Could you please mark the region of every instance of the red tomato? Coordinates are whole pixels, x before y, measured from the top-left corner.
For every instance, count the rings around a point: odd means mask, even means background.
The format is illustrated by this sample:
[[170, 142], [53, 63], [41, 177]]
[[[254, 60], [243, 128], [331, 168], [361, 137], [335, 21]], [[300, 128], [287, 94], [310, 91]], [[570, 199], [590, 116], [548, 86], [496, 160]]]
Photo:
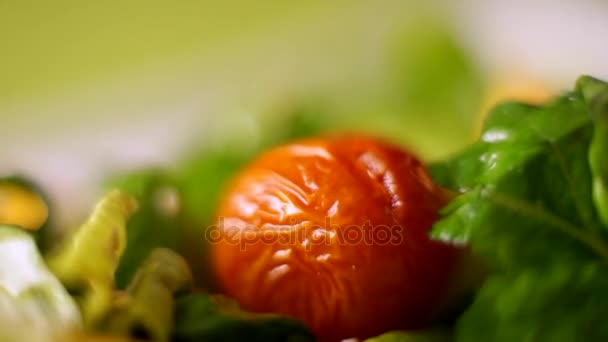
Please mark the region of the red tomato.
[[273, 312], [285, 314], [301, 319], [324, 341], [333, 341], [352, 337], [365, 338], [393, 329], [418, 328], [428, 324], [442, 299], [452, 265], [454, 248], [428, 239], [427, 232], [437, 217], [437, 210], [446, 203], [446, 194], [432, 182], [421, 162], [411, 154], [387, 143], [364, 137], [335, 137], [303, 140], [268, 151], [243, 170], [229, 186], [218, 210], [218, 227], [213, 238], [213, 261], [220, 284], [227, 295], [234, 297], [247, 309], [260, 312]]

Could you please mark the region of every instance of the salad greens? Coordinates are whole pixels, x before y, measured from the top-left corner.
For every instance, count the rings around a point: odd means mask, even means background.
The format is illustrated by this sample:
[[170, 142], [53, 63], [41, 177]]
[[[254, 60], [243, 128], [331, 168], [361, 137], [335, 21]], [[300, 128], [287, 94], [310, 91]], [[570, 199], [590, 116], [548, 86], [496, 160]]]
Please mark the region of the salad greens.
[[463, 193], [445, 208], [443, 219], [435, 225], [433, 233], [436, 238], [469, 243], [474, 253], [482, 259], [491, 271], [472, 303], [457, 321], [455, 327], [455, 341], [599, 341], [608, 339], [608, 327], [603, 320], [608, 313], [608, 228], [603, 219], [605, 213], [606, 145], [605, 119], [608, 115], [606, 100], [608, 93], [607, 84], [588, 77], [581, 77], [574, 91], [563, 95], [546, 106], [537, 107], [516, 103], [505, 103], [494, 109], [487, 119], [480, 141], [452, 159], [434, 164], [431, 169], [437, 183]]
[[[404, 108], [411, 112], [426, 113], [427, 124], [444, 125], [449, 124], [461, 128], [458, 132], [463, 132], [468, 130], [477, 113], [478, 107], [482, 100], [483, 84], [482, 72], [463, 46], [450, 27], [444, 22], [422, 15], [419, 19], [423, 24], [409, 26], [404, 32], [397, 47], [399, 51], [395, 55], [394, 67], [398, 93], [397, 99]], [[449, 122], [438, 122], [433, 120], [445, 120]], [[450, 130], [441, 130], [443, 134]]]
[[[441, 212], [441, 218], [432, 229], [433, 238], [468, 246], [472, 254], [458, 263], [461, 272], [452, 285], [459, 308], [451, 321], [449, 317], [425, 331], [394, 331], [366, 340], [370, 342], [583, 341], [608, 341], [608, 328], [603, 319], [608, 316], [608, 140], [608, 83], [583, 75], [572, 90], [541, 107], [513, 102], [500, 104], [488, 115], [479, 141], [450, 158], [428, 165], [434, 181], [458, 194]], [[325, 129], [320, 114], [307, 109], [288, 116], [284, 133], [270, 136], [244, 151], [218, 149], [203, 152], [186, 161], [174, 172], [161, 169], [147, 169], [115, 176], [104, 182], [107, 192], [84, 223], [42, 257], [35, 242], [37, 233], [27, 226], [4, 225], [3, 218], [23, 218], [22, 212], [10, 211], [21, 206], [0, 205], [0, 258], [5, 262], [0, 271], [0, 317], [10, 325], [25, 326], [53, 342], [65, 331], [101, 333], [160, 342], [229, 341], [315, 341], [309, 329], [295, 319], [273, 314], [256, 314], [243, 311], [234, 300], [204, 291], [212, 291], [203, 238], [205, 226], [209, 226], [215, 202], [228, 178], [258, 151], [297, 137], [317, 134]], [[18, 340], [22, 333], [0, 329], [0, 340]], [[14, 196], [17, 182], [0, 180], [0, 193], [8, 189]], [[471, 283], [475, 288], [472, 300], [467, 300]]]
[[228, 180], [244, 163], [252, 158], [253, 153], [220, 148], [220, 149], [204, 151], [192, 157], [182, 165], [177, 176], [177, 188], [181, 198], [183, 216], [181, 230], [183, 244], [180, 251], [190, 262], [197, 285], [207, 288], [214, 287], [213, 283], [208, 274], [206, 266], [210, 263], [210, 257], [207, 253], [203, 229], [210, 226], [215, 205], [219, 199], [221, 191]]
[[594, 135], [589, 150], [589, 161], [593, 178], [593, 197], [600, 217], [604, 224], [608, 226], [608, 129], [608, 84], [601, 82], [590, 77], [582, 77], [578, 82], [584, 97], [588, 103], [594, 125]]
[[[384, 93], [388, 95], [381, 103], [368, 109], [361, 120], [360, 130], [368, 131], [372, 128], [380, 134], [416, 150], [420, 156], [427, 160], [433, 160], [444, 157], [446, 153], [453, 153], [470, 142], [472, 129], [479, 115], [479, 107], [483, 100], [486, 78], [468, 49], [463, 44], [449, 23], [421, 10], [395, 39], [389, 62], [391, 72], [387, 79], [388, 86]], [[352, 115], [349, 111], [342, 119], [341, 125], [349, 125]], [[353, 108], [354, 113], [359, 109]]]
[[[193, 278], [190, 266], [182, 256], [171, 248], [159, 247], [164, 236], [161, 229], [178, 228], [178, 224], [170, 219], [164, 221], [158, 215], [168, 208], [145, 202], [154, 197], [158, 200], [157, 184], [165, 184], [157, 173], [146, 173], [139, 183], [131, 179], [122, 184], [144, 201], [143, 205], [138, 205], [136, 198], [121, 190], [110, 190], [98, 203], [87, 221], [45, 258], [49, 267], [77, 302], [84, 321], [84, 328], [88, 331], [152, 341], [197, 341], [203, 337], [207, 340], [225, 340], [231, 336], [236, 339], [244, 337], [266, 341], [282, 341], [292, 337], [307, 341], [315, 340], [307, 328], [297, 321], [277, 315], [255, 314], [240, 310], [234, 302], [201, 292], [192, 293]], [[130, 263], [135, 263], [144, 254], [125, 290], [119, 290], [114, 275], [118, 273], [122, 258], [127, 256]], [[143, 234], [145, 228], [149, 228], [148, 233], [158, 234], [147, 240], [148, 244], [129, 249], [128, 243], [139, 243], [128, 238], [129, 229], [136, 229], [134, 233]], [[134, 222], [128, 221], [129, 217], [138, 218], [134, 211], [139, 207], [152, 218], [141, 217]], [[72, 302], [76, 316], [80, 318], [77, 307]], [[65, 292], [62, 286], [57, 280], [57, 286]], [[19, 234], [27, 234], [14, 227]], [[149, 197], [152, 192], [157, 194]]]

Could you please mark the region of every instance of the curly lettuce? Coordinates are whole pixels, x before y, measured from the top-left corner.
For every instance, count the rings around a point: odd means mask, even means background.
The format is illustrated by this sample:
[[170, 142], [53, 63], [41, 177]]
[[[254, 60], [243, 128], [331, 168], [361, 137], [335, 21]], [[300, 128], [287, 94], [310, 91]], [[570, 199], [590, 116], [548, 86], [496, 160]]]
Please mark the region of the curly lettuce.
[[457, 321], [455, 328], [455, 341], [548, 341], [563, 342], [608, 340], [608, 327], [603, 320], [608, 314], [608, 227], [606, 223], [606, 159], [608, 155], [606, 124], [608, 87], [606, 83], [587, 77], [581, 77], [575, 89], [540, 107], [517, 103], [505, 103], [495, 108], [488, 117], [480, 140], [454, 158], [432, 165], [431, 169], [436, 181], [462, 194], [443, 210], [444, 218], [435, 225], [433, 233], [436, 238], [470, 244], [474, 253], [481, 258], [491, 271], [470, 306]]

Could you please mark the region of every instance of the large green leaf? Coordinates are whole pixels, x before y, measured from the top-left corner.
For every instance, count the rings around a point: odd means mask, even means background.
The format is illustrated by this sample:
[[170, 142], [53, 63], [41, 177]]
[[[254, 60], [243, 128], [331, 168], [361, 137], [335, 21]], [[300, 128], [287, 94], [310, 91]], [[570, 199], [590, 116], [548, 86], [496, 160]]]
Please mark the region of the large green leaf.
[[608, 125], [608, 84], [590, 77], [581, 77], [577, 83], [584, 97], [589, 105], [589, 109], [594, 123], [594, 133], [589, 152], [589, 160], [593, 177], [593, 198], [603, 223], [608, 227]]
[[[608, 330], [600, 319], [608, 314], [608, 297], [605, 293], [605, 286], [608, 282], [608, 234], [600, 216], [604, 208], [595, 188], [603, 173], [594, 171], [593, 158], [602, 159], [608, 154], [607, 146], [592, 147], [598, 140], [598, 120], [592, 120], [593, 104], [597, 96], [606, 96], [608, 90], [597, 91], [592, 100], [586, 95], [588, 84], [582, 77], [575, 91], [563, 95], [544, 107], [535, 107], [510, 102], [499, 106], [488, 117], [480, 141], [454, 158], [431, 166], [432, 174], [440, 184], [463, 193], [443, 210], [444, 218], [435, 225], [433, 233], [436, 238], [469, 243], [474, 253], [484, 261], [492, 271], [470, 308], [461, 316], [456, 329], [457, 341], [592, 341], [608, 339]], [[594, 86], [606, 84], [595, 80]]]

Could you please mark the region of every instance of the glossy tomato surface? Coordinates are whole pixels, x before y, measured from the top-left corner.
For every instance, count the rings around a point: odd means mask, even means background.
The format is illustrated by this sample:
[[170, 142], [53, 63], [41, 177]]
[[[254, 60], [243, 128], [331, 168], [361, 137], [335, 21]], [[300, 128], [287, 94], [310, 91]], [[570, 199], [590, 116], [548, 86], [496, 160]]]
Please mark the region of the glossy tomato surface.
[[430, 321], [444, 292], [451, 268], [453, 248], [428, 239], [427, 232], [437, 218], [436, 211], [446, 203], [445, 193], [432, 182], [420, 161], [411, 154], [393, 145], [370, 138], [351, 136], [307, 139], [273, 149], [262, 155], [239, 174], [228, 187], [217, 213], [218, 224], [212, 247], [214, 267], [223, 290], [249, 310], [287, 314], [302, 320], [324, 341], [334, 341], [349, 337], [365, 338], [393, 329], [422, 327]]

